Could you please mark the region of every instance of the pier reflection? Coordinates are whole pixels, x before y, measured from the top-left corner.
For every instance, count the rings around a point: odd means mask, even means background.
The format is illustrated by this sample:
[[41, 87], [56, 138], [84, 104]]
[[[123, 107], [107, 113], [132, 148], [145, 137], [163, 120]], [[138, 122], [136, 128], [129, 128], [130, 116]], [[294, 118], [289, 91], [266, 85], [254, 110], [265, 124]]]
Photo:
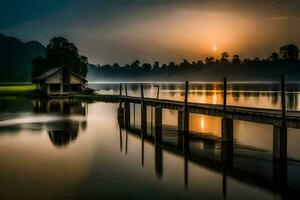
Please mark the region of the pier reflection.
[[86, 129], [87, 123], [86, 117], [87, 113], [87, 104], [80, 101], [64, 99], [52, 99], [48, 100], [44, 99], [36, 99], [34, 102], [34, 113], [45, 113], [57, 116], [58, 117], [63, 117], [59, 119], [61, 120], [47, 122], [43, 124], [47, 131], [50, 139], [53, 145], [59, 148], [65, 147], [72, 142], [76, 140], [78, 136], [81, 131]]
[[[141, 161], [143, 166], [144, 154], [144, 143], [152, 144], [155, 151], [155, 162], [153, 167], [157, 178], [162, 180], [164, 176], [164, 151], [175, 155], [181, 158], [184, 166], [184, 182], [183, 184], [188, 190], [189, 186], [189, 180], [195, 175], [189, 174], [189, 164], [195, 164], [213, 171], [220, 174], [222, 177], [222, 190], [224, 198], [226, 197], [229, 190], [228, 179], [234, 179], [245, 184], [264, 189], [280, 195], [282, 199], [286, 199], [295, 195], [300, 195], [298, 186], [288, 184], [288, 163], [286, 159], [282, 160], [275, 160], [247, 152], [239, 151], [239, 145], [231, 143], [223, 143], [214, 139], [210, 139], [205, 136], [202, 137], [201, 134], [187, 133], [178, 130], [172, 131], [163, 129], [161, 134], [154, 129], [155, 134], [144, 133], [140, 127], [128, 127], [120, 126], [120, 129], [126, 130], [126, 133], [140, 138], [142, 149], [142, 156]], [[163, 137], [160, 139], [156, 138], [158, 137]]]

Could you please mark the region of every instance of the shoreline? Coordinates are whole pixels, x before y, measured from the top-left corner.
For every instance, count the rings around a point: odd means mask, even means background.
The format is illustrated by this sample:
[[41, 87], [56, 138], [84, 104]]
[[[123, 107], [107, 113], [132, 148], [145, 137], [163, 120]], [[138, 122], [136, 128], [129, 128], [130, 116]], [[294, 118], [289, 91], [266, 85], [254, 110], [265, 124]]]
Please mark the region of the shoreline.
[[41, 95], [41, 94], [35, 91], [36, 92], [12, 92], [0, 93], [0, 97], [15, 96], [34, 98], [39, 98], [47, 100], [69, 99], [76, 99], [89, 102], [99, 102], [114, 103], [118, 103], [119, 101], [119, 96], [117, 95], [111, 95], [93, 94], [77, 94], [71, 95], [67, 97], [58, 97], [52, 98], [48, 96]]

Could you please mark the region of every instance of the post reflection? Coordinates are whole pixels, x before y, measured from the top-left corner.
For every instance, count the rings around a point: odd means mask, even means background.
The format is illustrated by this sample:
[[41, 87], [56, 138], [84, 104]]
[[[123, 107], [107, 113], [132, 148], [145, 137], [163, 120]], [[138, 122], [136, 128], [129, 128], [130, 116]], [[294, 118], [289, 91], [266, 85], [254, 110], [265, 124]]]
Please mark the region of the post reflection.
[[[155, 171], [156, 176], [160, 181], [164, 176], [164, 165], [165, 159], [162, 152], [168, 152], [181, 158], [184, 167], [183, 178], [183, 185], [187, 190], [189, 187], [189, 183], [194, 175], [189, 170], [189, 166], [191, 163], [210, 169], [219, 173], [222, 178], [221, 180], [223, 197], [226, 198], [229, 190], [230, 190], [229, 180], [233, 179], [253, 186], [263, 188], [277, 194], [279, 193], [283, 199], [292, 194], [299, 193], [287, 185], [287, 159], [275, 162], [265, 160], [265, 158], [258, 158], [253, 155], [240, 154], [242, 152], [235, 152], [235, 144], [226, 142], [222, 142], [207, 138], [207, 135], [203, 135], [189, 131], [188, 132], [188, 127], [184, 127], [184, 121], [188, 121], [188, 119], [183, 119], [188, 116], [179, 112], [178, 119], [178, 128], [171, 136], [170, 132], [164, 129], [156, 128], [154, 130], [155, 134], [142, 134], [146, 129], [145, 127], [135, 128], [130, 126], [125, 128], [128, 134], [136, 135], [141, 137], [142, 164], [144, 164], [144, 153], [144, 143], [151, 144], [155, 151], [154, 150], [155, 163], [153, 167]], [[271, 164], [273, 173], [271, 178], [252, 168], [249, 166], [263, 165], [268, 166], [267, 162]], [[178, 141], [170, 140], [171, 137]]]
[[85, 118], [87, 114], [87, 104], [79, 101], [63, 99], [35, 99], [34, 104], [34, 113], [42, 113], [51, 114], [59, 117], [63, 117], [62, 120], [53, 121], [44, 123], [43, 125], [46, 129], [50, 140], [54, 146], [59, 148], [64, 147], [76, 140], [81, 131], [86, 129], [87, 123]]

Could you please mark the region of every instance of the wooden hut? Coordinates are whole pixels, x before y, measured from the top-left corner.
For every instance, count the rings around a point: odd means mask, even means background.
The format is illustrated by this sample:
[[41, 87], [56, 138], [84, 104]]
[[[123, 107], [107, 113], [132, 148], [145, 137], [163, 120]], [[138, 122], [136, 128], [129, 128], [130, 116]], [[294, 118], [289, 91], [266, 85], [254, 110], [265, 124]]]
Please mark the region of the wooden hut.
[[34, 78], [32, 82], [38, 84], [38, 88], [45, 94], [51, 96], [61, 96], [82, 91], [87, 87], [87, 80], [83, 77], [73, 72], [69, 69], [65, 67], [61, 67], [57, 68], [53, 68]]

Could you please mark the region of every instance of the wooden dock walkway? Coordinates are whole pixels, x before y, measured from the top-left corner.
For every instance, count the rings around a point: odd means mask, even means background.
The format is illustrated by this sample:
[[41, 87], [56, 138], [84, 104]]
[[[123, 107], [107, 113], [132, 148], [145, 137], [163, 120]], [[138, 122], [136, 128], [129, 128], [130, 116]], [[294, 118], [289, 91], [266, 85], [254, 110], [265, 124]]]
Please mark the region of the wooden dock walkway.
[[300, 112], [296, 111], [286, 111], [285, 81], [283, 75], [281, 78], [281, 110], [232, 106], [227, 106], [227, 81], [224, 77], [223, 96], [223, 105], [195, 103], [188, 102], [189, 81], [186, 81], [185, 86], [185, 92], [184, 101], [180, 101], [159, 99], [159, 87], [158, 89], [157, 98], [144, 98], [144, 94], [143, 85], [140, 86], [141, 92], [141, 97], [128, 96], [127, 87], [125, 84], [125, 95], [122, 95], [122, 86], [120, 83], [120, 93], [119, 97], [120, 103], [118, 111], [118, 118], [120, 123], [126, 127], [130, 127], [131, 104], [141, 104], [141, 126], [142, 132], [147, 132], [147, 107], [154, 107], [155, 111], [154, 114], [156, 138], [160, 141], [162, 136], [162, 122], [163, 120], [162, 109], [178, 110], [178, 130], [182, 131], [184, 135], [189, 134], [189, 114], [192, 113], [213, 116], [221, 118], [221, 141], [224, 143], [233, 143], [233, 139], [234, 129], [233, 124], [234, 120], [240, 120], [264, 124], [268, 124], [273, 126], [273, 156], [274, 160], [286, 160], [287, 156], [287, 128], [295, 128], [300, 129]]
[[[209, 104], [191, 103], [187, 102], [187, 111], [190, 113], [200, 114], [213, 116], [220, 117], [225, 117], [229, 119], [240, 120], [273, 125], [280, 125], [282, 122], [282, 111], [280, 110], [259, 108], [242, 107], [236, 106], [227, 106], [226, 113], [225, 115], [224, 110], [224, 105]], [[169, 100], [149, 98], [145, 98], [142, 100], [140, 97], [125, 96], [120, 96], [121, 102], [128, 102], [136, 104], [141, 104], [142, 101], [145, 106], [157, 107], [161, 107], [165, 109], [168, 109], [182, 111], [184, 110], [184, 101], [179, 101]], [[285, 117], [285, 122], [287, 127], [294, 128], [300, 128], [300, 112], [296, 111], [287, 111]]]

